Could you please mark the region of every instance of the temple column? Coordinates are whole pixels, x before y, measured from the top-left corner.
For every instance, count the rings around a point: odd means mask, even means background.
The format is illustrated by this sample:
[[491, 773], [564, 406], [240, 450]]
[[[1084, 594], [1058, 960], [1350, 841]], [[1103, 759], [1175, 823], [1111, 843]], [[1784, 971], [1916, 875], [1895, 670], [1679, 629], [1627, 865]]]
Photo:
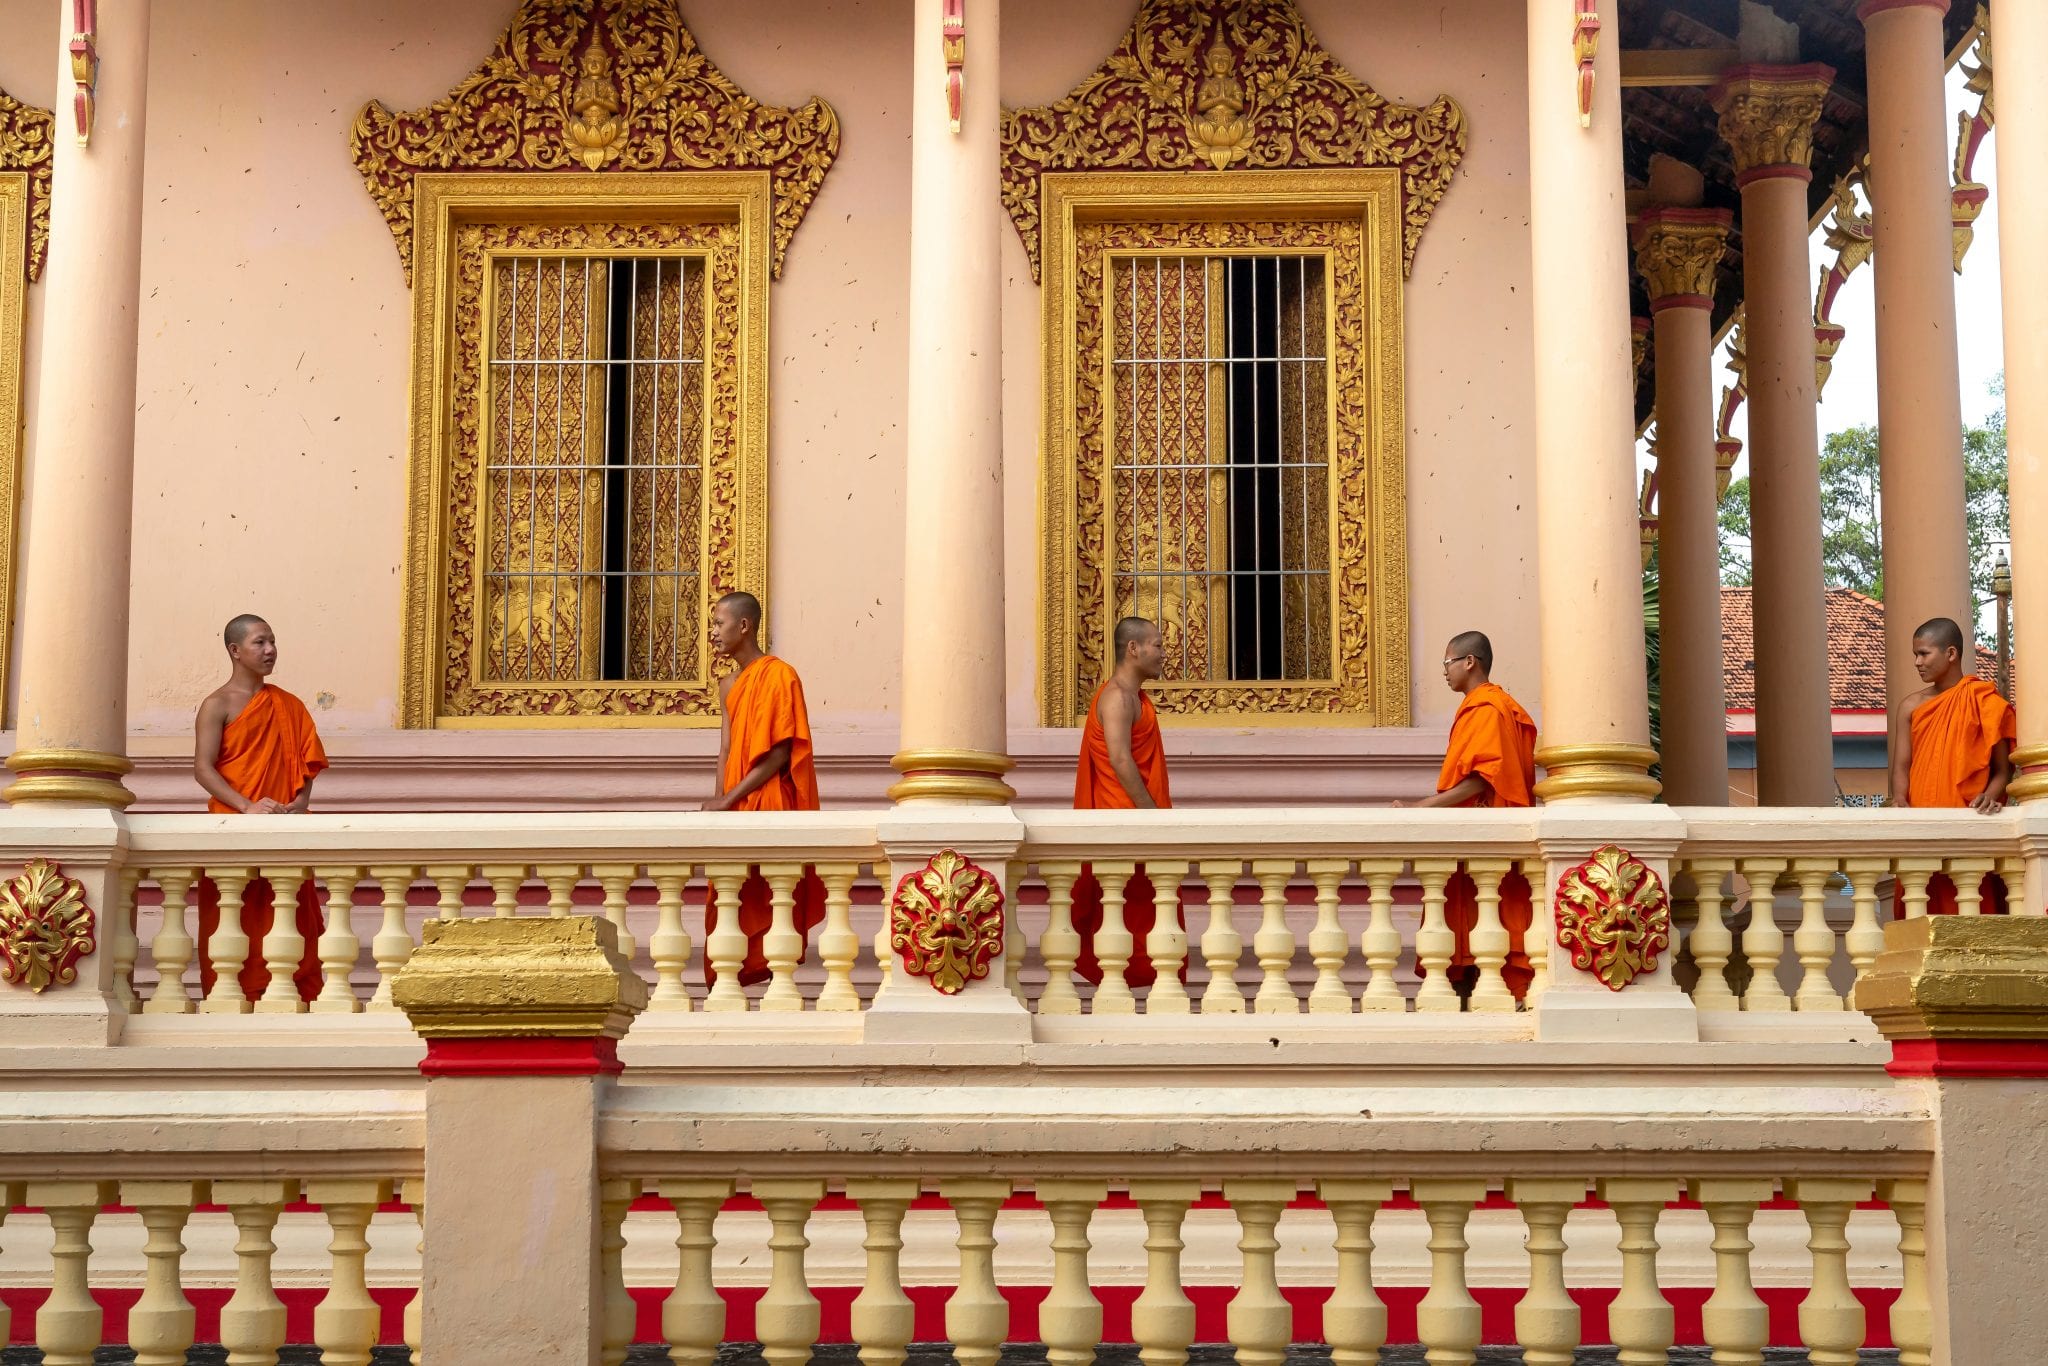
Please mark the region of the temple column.
[[[1969, 580], [1954, 265], [1944, 23], [1949, 6], [1941, 0], [1865, 0], [1857, 12], [1865, 25], [1871, 166], [1868, 181], [1873, 217], [1880, 464], [1888, 701], [1894, 705], [1921, 685], [1912, 666], [1911, 637], [1921, 621], [1948, 616], [1962, 625], [1967, 659], [1974, 621]], [[2002, 97], [1998, 141], [2004, 142]]]
[[1583, 799], [1645, 801], [1660, 790], [1646, 772], [1657, 756], [1648, 743], [1647, 685], [1640, 592], [1640, 532], [1635, 480], [1631, 317], [1617, 44], [1613, 36], [1595, 46], [1589, 118], [1581, 120], [1579, 70], [1566, 43], [1576, 21], [1573, 0], [1529, 0], [1527, 9], [1538, 574], [1541, 611], [1542, 736], [1536, 759], [1549, 771], [1537, 791], [1548, 803]]
[[1825, 806], [1834, 803], [1833, 760], [1821, 543], [1816, 358], [1810, 291], [1808, 190], [1811, 135], [1834, 72], [1823, 65], [1733, 68], [1713, 93], [1722, 136], [1732, 151], [1741, 198], [1747, 348], [1759, 805]]
[[945, 0], [915, 0], [913, 12], [912, 173], [903, 661], [900, 749], [892, 764], [905, 776], [890, 789], [895, 800], [1002, 805], [1014, 794], [1000, 776], [1012, 766], [1006, 752], [1002, 491], [1000, 106], [998, 0], [976, 0], [965, 35], [946, 31]]
[[[1993, 18], [1993, 46], [2022, 66], [2022, 79], [2006, 81], [1997, 91], [1997, 205], [2002, 241], [2014, 245], [2001, 254], [2001, 270], [2014, 633], [2023, 646], [2015, 662], [2013, 697], [2018, 715], [2017, 766], [2048, 765], [2048, 255], [2021, 247], [2048, 217], [2048, 87], [2026, 80], [2028, 55], [2048, 53], [2048, 6], [2007, 4]], [[2028, 801], [2048, 796], [2048, 773], [2023, 774], [2009, 789], [2016, 800]]]
[[1718, 500], [1713, 394], [1711, 314], [1717, 267], [1725, 251], [1731, 219], [1728, 211], [1661, 207], [1640, 216], [1637, 266], [1648, 287], [1653, 312], [1657, 425], [1658, 547], [1662, 671], [1661, 747], [1664, 796], [1671, 805], [1727, 805], [1728, 791], [1725, 688], [1721, 653]]
[[73, 121], [73, 5], [62, 0], [50, 232], [36, 407], [39, 429], [29, 461], [17, 748], [6, 762], [20, 777], [3, 794], [10, 803], [53, 802], [122, 807], [133, 799], [119, 780], [132, 767], [125, 757], [132, 485], [150, 0], [111, 0], [99, 9], [98, 70], [91, 138], [82, 146]]

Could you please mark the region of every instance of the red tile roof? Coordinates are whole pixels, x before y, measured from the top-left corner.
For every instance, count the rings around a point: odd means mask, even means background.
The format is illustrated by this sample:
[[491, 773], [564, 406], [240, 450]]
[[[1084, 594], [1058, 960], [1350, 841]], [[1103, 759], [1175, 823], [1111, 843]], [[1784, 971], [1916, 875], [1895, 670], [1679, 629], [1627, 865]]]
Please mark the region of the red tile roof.
[[[1847, 588], [1826, 589], [1827, 634], [1831, 703], [1834, 711], [1881, 711], [1885, 710], [1884, 604]], [[1730, 711], [1754, 711], [1755, 699], [1751, 590], [1745, 586], [1721, 588], [1722, 641], [1726, 703]], [[1978, 676], [1996, 679], [1996, 661], [1993, 652], [1977, 646]]]

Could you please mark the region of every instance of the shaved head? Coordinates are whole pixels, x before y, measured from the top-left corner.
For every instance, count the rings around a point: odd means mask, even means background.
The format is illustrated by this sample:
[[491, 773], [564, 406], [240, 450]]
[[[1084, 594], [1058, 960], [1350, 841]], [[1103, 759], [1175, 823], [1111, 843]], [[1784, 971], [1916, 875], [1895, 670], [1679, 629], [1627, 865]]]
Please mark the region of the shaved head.
[[1960, 653], [1964, 643], [1963, 634], [1958, 622], [1946, 617], [1938, 617], [1927, 621], [1917, 628], [1914, 634], [1915, 640], [1924, 639], [1939, 649], [1954, 649]]
[[241, 643], [255, 627], [268, 625], [267, 620], [252, 614], [242, 614], [231, 619], [223, 629], [224, 645], [231, 648]]
[[1154, 623], [1148, 619], [1136, 616], [1128, 616], [1119, 620], [1115, 628], [1113, 638], [1114, 651], [1118, 660], [1122, 660], [1130, 646], [1143, 640], [1150, 633], [1156, 630]]
[[1493, 653], [1489, 638], [1483, 632], [1467, 631], [1454, 636], [1447, 647], [1447, 655], [1453, 659], [1469, 655], [1474, 657], [1482, 670], [1490, 674], [1493, 662]]
[[762, 605], [756, 595], [743, 591], [733, 591], [721, 596], [716, 605], [725, 607], [729, 614], [753, 625], [758, 633], [763, 615]]

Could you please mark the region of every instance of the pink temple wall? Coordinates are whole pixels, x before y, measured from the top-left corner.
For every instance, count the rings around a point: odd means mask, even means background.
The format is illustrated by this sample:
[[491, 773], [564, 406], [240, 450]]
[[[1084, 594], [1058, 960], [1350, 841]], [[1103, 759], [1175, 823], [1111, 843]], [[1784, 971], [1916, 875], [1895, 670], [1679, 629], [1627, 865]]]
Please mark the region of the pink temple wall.
[[[615, 804], [701, 793], [715, 732], [395, 733], [407, 433], [409, 297], [390, 236], [347, 159], [347, 126], [367, 98], [408, 109], [440, 96], [486, 52], [513, 11], [511, 0], [444, 0], [429, 7], [346, 0], [306, 6], [214, 0], [155, 5], [138, 428], [130, 715], [148, 805], [196, 800], [185, 764], [193, 706], [222, 673], [217, 625], [243, 609], [269, 614], [286, 653], [278, 680], [312, 704], [338, 760], [386, 775], [362, 802], [405, 805], [469, 756], [491, 757], [509, 790], [545, 761], [563, 800]], [[822, 755], [840, 766], [842, 798], [879, 796], [894, 736], [900, 617], [910, 52], [907, 7], [889, 0], [794, 0], [776, 7], [685, 3], [684, 12], [711, 60], [757, 98], [790, 104], [821, 93], [840, 114], [844, 148], [773, 286], [771, 340], [772, 643], [804, 672]], [[1306, 733], [1176, 729], [1169, 748], [1225, 795], [1249, 790], [1228, 775], [1287, 754], [1318, 765], [1325, 796], [1404, 790], [1432, 770], [1454, 699], [1437, 681], [1437, 649], [1449, 633], [1475, 625], [1494, 635], [1501, 680], [1537, 707], [1526, 224], [1528, 210], [1521, 7], [1510, 0], [1449, 10], [1390, 0], [1298, 0], [1306, 20], [1342, 62], [1389, 97], [1419, 104], [1444, 91], [1463, 102], [1472, 129], [1469, 155], [1423, 242], [1407, 292], [1409, 527], [1415, 731]], [[1010, 721], [1026, 794], [1057, 800], [1074, 737], [1037, 728], [1038, 297], [1018, 241], [1006, 233], [1006, 488]], [[1136, 7], [1090, 0], [1013, 0], [1004, 30], [1006, 103], [1049, 102], [1098, 66]], [[57, 0], [0, 0], [0, 88], [44, 104], [56, 93]], [[592, 773], [591, 757], [632, 755], [653, 767], [627, 780]], [[39, 288], [30, 292], [28, 433], [32, 437]], [[919, 623], [931, 649], [945, 651], [946, 623]], [[1304, 793], [1298, 775], [1274, 774], [1274, 796]]]

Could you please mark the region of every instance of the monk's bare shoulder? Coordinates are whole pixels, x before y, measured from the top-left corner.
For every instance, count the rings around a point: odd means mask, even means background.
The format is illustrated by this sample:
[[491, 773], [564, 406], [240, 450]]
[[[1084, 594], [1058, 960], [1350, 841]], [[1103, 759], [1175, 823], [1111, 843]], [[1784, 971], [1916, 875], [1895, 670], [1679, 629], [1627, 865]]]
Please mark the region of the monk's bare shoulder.
[[198, 706], [197, 719], [202, 723], [209, 721], [224, 722], [236, 709], [234, 700], [230, 697], [230, 685], [224, 684], [207, 694]]
[[1901, 699], [1894, 712], [1894, 720], [1902, 726], [1909, 724], [1913, 713], [1922, 705], [1936, 696], [1939, 690], [1931, 684], [1914, 691]]

